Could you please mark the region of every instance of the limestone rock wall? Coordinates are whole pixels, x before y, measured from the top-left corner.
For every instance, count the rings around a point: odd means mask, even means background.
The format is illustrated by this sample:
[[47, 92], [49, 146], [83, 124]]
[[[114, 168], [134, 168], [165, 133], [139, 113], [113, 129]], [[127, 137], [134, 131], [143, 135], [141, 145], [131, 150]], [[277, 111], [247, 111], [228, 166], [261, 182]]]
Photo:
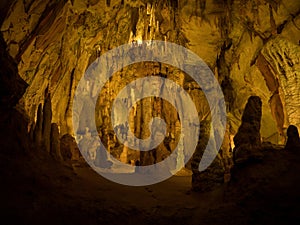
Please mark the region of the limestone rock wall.
[[[170, 41], [187, 47], [197, 54], [209, 65], [222, 86], [227, 103], [229, 127], [229, 136], [235, 134], [240, 124], [242, 113], [249, 96], [256, 95], [262, 99], [262, 116], [261, 135], [263, 139], [277, 143], [284, 141], [285, 128], [290, 124], [300, 125], [299, 72], [300, 2], [285, 0], [226, 0], [222, 1], [206, 0], [165, 1], [149, 0], [78, 0], [50, 1], [17, 0], [10, 4], [5, 4], [7, 14], [1, 26], [1, 32], [10, 56], [17, 62], [20, 76], [29, 85], [19, 103], [33, 123], [37, 117], [38, 105], [44, 101], [44, 93], [47, 87], [52, 97], [52, 123], [57, 123], [61, 135], [73, 133], [71, 115], [72, 101], [76, 86], [89, 64], [106, 51], [122, 44], [154, 39]], [[197, 88], [190, 88], [190, 93], [197, 104], [197, 108], [203, 115], [207, 114], [204, 97]], [[133, 70], [120, 73], [115, 82], [123, 82], [120, 78], [125, 77], [129, 79], [134, 76]], [[187, 88], [193, 86], [193, 82], [185, 78], [182, 84]]]

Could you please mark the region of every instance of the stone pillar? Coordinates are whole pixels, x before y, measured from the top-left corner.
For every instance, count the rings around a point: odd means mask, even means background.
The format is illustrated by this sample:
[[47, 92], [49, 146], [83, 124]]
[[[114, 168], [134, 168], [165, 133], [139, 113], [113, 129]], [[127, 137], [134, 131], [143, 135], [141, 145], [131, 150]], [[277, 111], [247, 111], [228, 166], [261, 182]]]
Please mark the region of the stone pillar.
[[[142, 112], [141, 116], [142, 116], [141, 120], [143, 121], [141, 124], [141, 130], [142, 130], [141, 134], [141, 138], [144, 139], [148, 138], [150, 135], [149, 125], [150, 121], [152, 118], [152, 98], [147, 98], [142, 100]], [[154, 151], [152, 150], [148, 151], [141, 151], [140, 156], [141, 156], [141, 160], [140, 162], [142, 166], [151, 165], [155, 163]]]
[[242, 121], [237, 133], [234, 138], [235, 147], [233, 151], [233, 160], [235, 164], [241, 164], [246, 162], [250, 160], [260, 160], [263, 156], [261, 149], [261, 139], [260, 132], [262, 112], [262, 103], [261, 99], [257, 96], [251, 96], [248, 100], [242, 117]]
[[128, 149], [127, 145], [128, 145], [127, 141], [125, 141], [124, 144], [123, 150], [120, 156], [120, 161], [124, 163], [128, 163]]

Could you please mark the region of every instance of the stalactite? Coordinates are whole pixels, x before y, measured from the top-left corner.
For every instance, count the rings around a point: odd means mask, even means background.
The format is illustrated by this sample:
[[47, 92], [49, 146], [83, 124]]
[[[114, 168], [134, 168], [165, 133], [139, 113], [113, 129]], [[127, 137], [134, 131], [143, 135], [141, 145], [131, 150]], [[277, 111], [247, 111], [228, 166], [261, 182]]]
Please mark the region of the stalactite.
[[204, 15], [204, 14], [206, 7], [206, 0], [200, 0], [200, 17], [203, 17]]
[[273, 14], [273, 10], [271, 5], [269, 5], [270, 18], [270, 22], [271, 30], [273, 31], [271, 31], [274, 36], [277, 32], [277, 29], [275, 20]]
[[131, 24], [131, 30], [133, 34], [133, 36], [136, 36], [137, 26], [138, 21], [139, 17], [139, 8], [135, 7], [136, 8], [132, 8], [131, 11], [131, 21], [130, 26]]

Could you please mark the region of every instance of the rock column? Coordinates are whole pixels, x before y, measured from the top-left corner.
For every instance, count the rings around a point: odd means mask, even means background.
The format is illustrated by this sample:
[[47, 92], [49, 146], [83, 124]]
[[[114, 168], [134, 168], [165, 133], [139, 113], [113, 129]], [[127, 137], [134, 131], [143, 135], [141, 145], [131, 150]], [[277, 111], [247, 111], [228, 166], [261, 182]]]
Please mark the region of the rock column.
[[257, 96], [251, 96], [248, 100], [242, 117], [242, 121], [237, 133], [234, 138], [235, 147], [233, 151], [233, 159], [235, 164], [241, 164], [247, 161], [252, 160], [257, 160], [262, 159], [263, 155], [261, 151], [261, 139], [260, 132], [262, 112], [262, 103], [261, 99]]

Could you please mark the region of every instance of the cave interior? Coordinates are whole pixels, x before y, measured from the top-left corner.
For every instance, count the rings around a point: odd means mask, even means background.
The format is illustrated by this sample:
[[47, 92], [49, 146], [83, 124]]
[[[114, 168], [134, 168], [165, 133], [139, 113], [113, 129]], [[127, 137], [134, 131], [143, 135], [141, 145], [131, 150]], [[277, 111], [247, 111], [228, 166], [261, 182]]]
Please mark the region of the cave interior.
[[[221, 224], [290, 224], [299, 221], [300, 157], [300, 1], [280, 0], [63, 0], [5, 0], [0, 2], [0, 119], [1, 123], [0, 136], [1, 217], [3, 224]], [[167, 178], [147, 185], [126, 185], [126, 180], [120, 184], [100, 175], [97, 169], [127, 174], [137, 173], [147, 176], [150, 165], [159, 165], [171, 157]], [[168, 43], [173, 43], [197, 55], [206, 69], [202, 76], [211, 76], [221, 91], [219, 95], [212, 83], [204, 79], [199, 82], [188, 72], [196, 69], [184, 51], [174, 51]], [[153, 60], [141, 61], [118, 68], [121, 54], [134, 60], [142, 53], [156, 55], [165, 61]], [[187, 112], [197, 118], [197, 125], [192, 125], [195, 133], [188, 133], [183, 125], [188, 116], [181, 115]], [[199, 170], [203, 158], [211, 156], [205, 155], [206, 146], [214, 146], [214, 157], [204, 170]], [[154, 146], [148, 142], [149, 151], [141, 151], [129, 146], [140, 145], [146, 138], [163, 140]], [[109, 53], [120, 46], [129, 46], [129, 50], [114, 55]], [[165, 129], [154, 126], [153, 118], [159, 118], [164, 121]], [[99, 81], [95, 79], [99, 70], [112, 75]], [[192, 155], [187, 154], [193, 145], [189, 141], [192, 136], [197, 139]], [[216, 121], [214, 114], [223, 114], [225, 119]], [[121, 163], [127, 167], [126, 171], [120, 169]], [[92, 119], [85, 119], [84, 115], [92, 115]], [[187, 102], [187, 98], [192, 100], [192, 107]], [[218, 110], [224, 102], [224, 111]], [[161, 95], [167, 95], [169, 100], [163, 99]], [[159, 47], [151, 47], [157, 41]], [[101, 141], [101, 147], [96, 139]]]

